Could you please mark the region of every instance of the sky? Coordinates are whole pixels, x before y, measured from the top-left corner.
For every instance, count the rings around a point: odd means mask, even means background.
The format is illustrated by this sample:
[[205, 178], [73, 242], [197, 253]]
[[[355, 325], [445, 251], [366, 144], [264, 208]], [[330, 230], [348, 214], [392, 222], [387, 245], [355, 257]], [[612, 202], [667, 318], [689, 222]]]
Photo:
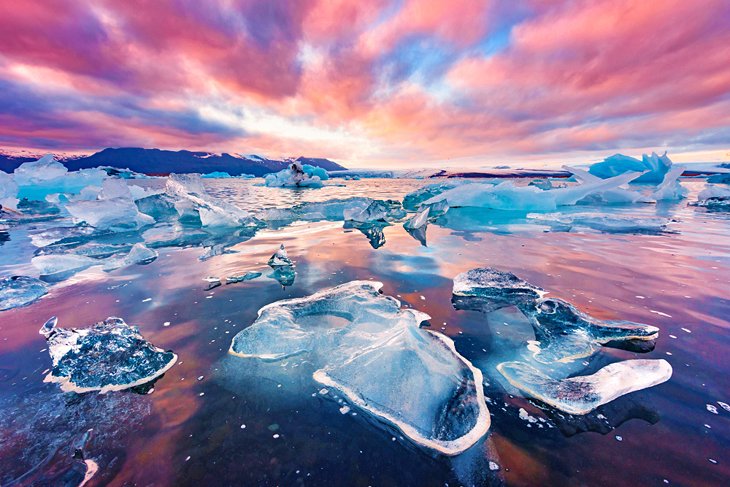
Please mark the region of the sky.
[[332, 158], [352, 167], [486, 167], [495, 164], [549, 165], [597, 160], [616, 152], [632, 154], [663, 149], [676, 161], [730, 160], [730, 1], [726, 0], [420, 0], [148, 0], [0, 0], [0, 147], [55, 152], [91, 152], [106, 147], [129, 146]]

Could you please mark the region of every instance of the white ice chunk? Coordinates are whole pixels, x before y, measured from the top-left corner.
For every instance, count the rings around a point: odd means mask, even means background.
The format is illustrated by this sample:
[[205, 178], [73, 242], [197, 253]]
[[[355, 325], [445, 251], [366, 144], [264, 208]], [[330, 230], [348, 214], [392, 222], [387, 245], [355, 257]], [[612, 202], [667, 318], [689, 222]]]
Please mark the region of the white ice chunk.
[[293, 262], [289, 258], [286, 250], [284, 244], [281, 244], [279, 249], [272, 255], [268, 262], [269, 266], [273, 268], [285, 266], [292, 266]]
[[696, 205], [716, 209], [730, 209], [730, 188], [714, 185], [709, 185], [699, 193]]
[[[592, 203], [615, 204], [631, 204], [639, 202], [649, 203], [655, 201], [638, 191], [622, 188], [615, 188], [590, 195], [582, 200], [582, 202], [588, 202], [587, 199]], [[579, 168], [568, 166], [563, 166], [564, 169], [572, 173], [576, 180], [583, 184], [597, 183], [603, 179], [594, 175], [589, 172]]]
[[585, 415], [598, 407], [626, 394], [666, 382], [672, 376], [672, 366], [665, 360], [639, 359], [617, 362], [604, 367], [594, 374], [561, 379], [554, 379], [535, 368], [523, 362], [507, 362], [499, 364], [497, 368], [512, 385], [534, 398], [570, 414]]
[[135, 229], [154, 223], [154, 219], [148, 215], [140, 212], [128, 187], [124, 180], [110, 178], [103, 181], [102, 189], [98, 194], [96, 199], [73, 201], [66, 204], [66, 208], [76, 222], [85, 222], [89, 225], [99, 229], [117, 231]]
[[149, 248], [142, 243], [136, 243], [132, 248], [127, 255], [120, 257], [114, 257], [107, 260], [104, 266], [104, 270], [111, 270], [132, 265], [139, 265], [148, 264], [158, 258], [158, 252]]
[[24, 163], [14, 170], [13, 177], [19, 188], [18, 197], [32, 200], [43, 201], [49, 194], [60, 193], [76, 194], [88, 186], [100, 186], [107, 174], [101, 169], [85, 169], [73, 172], [69, 172], [66, 167], [55, 159], [53, 155], [47, 154], [38, 160]]
[[[316, 188], [323, 187], [322, 178], [314, 171], [307, 172], [299, 161], [293, 161], [287, 169], [274, 173], [265, 175], [265, 185], [272, 187], [305, 187]], [[322, 168], [316, 168], [324, 172], [325, 176], [327, 173]]]
[[411, 218], [404, 223], [404, 227], [407, 229], [419, 229], [427, 226], [430, 212], [430, 207], [426, 206], [420, 210]]
[[205, 189], [199, 174], [170, 174], [166, 184], [166, 194], [174, 199], [175, 208], [182, 220], [191, 216], [198, 216], [202, 226], [215, 227], [244, 226], [253, 224], [254, 222], [249, 213], [232, 204], [209, 195]]
[[0, 207], [4, 208], [8, 208], [12, 210], [17, 210], [18, 198], [17, 199], [18, 189], [18, 185], [10, 175], [0, 170]]
[[686, 197], [687, 189], [681, 186], [679, 179], [685, 169], [681, 166], [673, 166], [664, 176], [664, 178], [657, 188], [652, 194], [652, 196], [656, 201], [673, 200], [678, 200]]
[[378, 418], [394, 425], [416, 443], [447, 455], [455, 455], [469, 448], [488, 431], [490, 419], [483, 393], [481, 372], [455, 350], [453, 342], [446, 336], [419, 327], [429, 316], [412, 309], [401, 309], [399, 300], [378, 293], [382, 283], [367, 281], [353, 281], [306, 297], [275, 302], [262, 308], [255, 323], [238, 334], [231, 344], [230, 353], [242, 357], [276, 361], [301, 354], [318, 368], [313, 375], [315, 380], [331, 389], [337, 389], [352, 403]]

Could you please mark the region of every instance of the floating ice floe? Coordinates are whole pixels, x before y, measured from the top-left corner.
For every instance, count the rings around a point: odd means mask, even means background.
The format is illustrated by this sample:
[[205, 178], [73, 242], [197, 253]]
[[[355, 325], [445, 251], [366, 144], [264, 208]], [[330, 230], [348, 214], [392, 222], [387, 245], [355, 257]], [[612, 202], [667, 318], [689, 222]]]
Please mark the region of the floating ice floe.
[[204, 227], [223, 227], [256, 225], [255, 221], [249, 213], [232, 204], [209, 195], [205, 189], [199, 174], [170, 174], [166, 184], [166, 195], [173, 199], [173, 204], [181, 220], [199, 218], [200, 224]]
[[287, 266], [293, 266], [293, 262], [289, 258], [286, 250], [284, 244], [281, 244], [279, 248], [270, 258], [267, 264], [273, 268]]
[[0, 280], [0, 311], [8, 310], [28, 305], [34, 302], [49, 292], [47, 284], [38, 279], [26, 276], [12, 276]]
[[110, 179], [105, 179], [96, 199], [71, 201], [65, 205], [66, 210], [71, 214], [77, 223], [83, 222], [98, 229], [117, 231], [136, 229], [155, 223], [154, 218], [139, 211], [129, 187], [123, 179]]
[[455, 350], [453, 342], [446, 336], [419, 327], [429, 316], [412, 309], [401, 309], [399, 300], [378, 293], [383, 284], [369, 281], [353, 281], [300, 298], [275, 302], [262, 308], [255, 323], [234, 336], [229, 352], [240, 357], [277, 361], [301, 355], [318, 369], [312, 374], [315, 380], [331, 389], [337, 389], [353, 404], [398, 428], [415, 443], [447, 455], [458, 454], [476, 443], [489, 429], [490, 419], [482, 389], [482, 373]]
[[111, 317], [88, 328], [78, 329], [57, 328], [57, 319], [53, 317], [45, 323], [38, 333], [46, 337], [53, 365], [44, 381], [59, 383], [63, 391], [80, 393], [94, 391], [102, 393], [127, 389], [146, 384], [158, 378], [173, 366], [178, 357], [173, 352], [160, 349], [145, 340], [136, 327], [128, 325], [121, 318]]
[[671, 366], [665, 359], [649, 360], [636, 359], [613, 363], [602, 368], [594, 374], [560, 379], [552, 378], [534, 367], [522, 362], [506, 362], [498, 365], [499, 372], [514, 386], [530, 396], [569, 414], [584, 415], [605, 404], [627, 394], [663, 383], [670, 379], [673, 371]]
[[698, 194], [698, 201], [694, 204], [697, 206], [703, 206], [713, 210], [730, 210], [730, 188], [720, 187], [722, 186], [709, 185]]
[[65, 279], [76, 273], [97, 265], [103, 265], [105, 261], [81, 255], [69, 254], [46, 254], [33, 257], [31, 261], [32, 265], [38, 270], [41, 277], [51, 281], [56, 281]]
[[589, 169], [590, 173], [603, 179], [610, 178], [629, 172], [642, 172], [643, 174], [632, 182], [637, 183], [648, 183], [659, 184], [664, 180], [665, 174], [669, 171], [672, 166], [672, 162], [665, 152], [661, 157], [654, 152], [651, 155], [643, 154], [641, 160], [620, 154], [616, 154], [606, 158], [604, 161], [591, 165]]
[[249, 271], [242, 275], [227, 276], [226, 280], [226, 284], [238, 283], [250, 280], [256, 279], [262, 275], [262, 272], [257, 272]]
[[38, 160], [24, 163], [14, 170], [13, 176], [15, 183], [19, 186], [18, 198], [25, 198], [32, 200], [43, 201], [48, 195], [56, 193], [78, 194], [82, 190], [89, 186], [100, 186], [107, 174], [101, 169], [84, 169], [70, 173], [67, 168], [55, 159], [53, 155], [47, 154]]
[[323, 186], [322, 179], [328, 179], [327, 173], [324, 169], [311, 167], [305, 169], [299, 161], [293, 161], [287, 169], [274, 173], [265, 175], [265, 185], [272, 187], [292, 187], [294, 188], [300, 187], [318, 188]]
[[374, 200], [366, 207], [361, 209], [360, 205], [354, 205], [344, 209], [343, 214], [344, 221], [351, 221], [355, 223], [360, 223], [389, 222], [403, 218], [406, 214], [401, 206], [400, 202], [392, 200]]
[[450, 207], [476, 207], [500, 210], [527, 211], [553, 211], [560, 206], [571, 206], [589, 196], [618, 188], [638, 177], [641, 173], [632, 172], [619, 175], [608, 179], [562, 188], [547, 190], [542, 190], [534, 186], [517, 186], [511, 181], [506, 181], [496, 185], [481, 183], [475, 183], [458, 186], [426, 200], [423, 204], [431, 204], [446, 200]]
[[667, 233], [672, 233], [669, 229], [670, 220], [663, 218], [634, 218], [630, 216], [625, 216], [609, 214], [579, 213], [532, 213], [527, 215], [528, 219], [551, 226], [553, 230], [566, 231], [579, 231], [583, 229], [589, 229], [605, 233], [628, 234], [642, 234], [655, 235]]
[[128, 254], [124, 256], [118, 256], [108, 259], [104, 265], [104, 270], [112, 270], [132, 265], [145, 265], [150, 263], [157, 259], [158, 255], [158, 252], [149, 248], [142, 243], [135, 243], [132, 247]]
[[273, 208], [264, 210], [256, 215], [262, 220], [269, 223], [278, 225], [287, 224], [297, 220], [306, 221], [318, 221], [322, 220], [335, 221], [343, 221], [345, 211], [354, 211], [356, 208], [362, 210], [368, 207], [373, 200], [365, 197], [355, 197], [344, 199], [334, 199], [322, 202], [314, 202], [302, 203], [290, 208]]
[[201, 178], [208, 179], [228, 179], [233, 177], [227, 172], [219, 171], [215, 171], [213, 172], [201, 175]]
[[536, 341], [532, 348], [534, 359], [540, 363], [569, 362], [591, 355], [602, 345], [619, 342], [642, 341], [654, 341], [658, 336], [659, 329], [653, 326], [625, 321], [605, 321], [594, 318], [576, 309], [572, 304], [557, 298], [545, 298], [545, 292], [510, 273], [488, 268], [479, 268], [463, 273], [454, 278], [453, 301], [457, 309], [474, 309], [479, 311], [488, 312], [507, 306], [515, 306], [529, 319], [535, 334]]
[[403, 200], [402, 205], [404, 209], [411, 211], [415, 211], [419, 209], [422, 203], [446, 191], [467, 183], [454, 181], [430, 184], [422, 187], [406, 195]]

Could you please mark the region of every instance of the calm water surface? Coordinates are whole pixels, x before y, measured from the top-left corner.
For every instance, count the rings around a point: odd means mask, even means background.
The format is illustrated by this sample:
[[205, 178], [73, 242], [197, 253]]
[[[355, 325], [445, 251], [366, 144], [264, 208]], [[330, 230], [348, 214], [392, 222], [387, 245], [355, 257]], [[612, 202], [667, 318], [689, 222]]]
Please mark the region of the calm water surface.
[[[611, 208], [609, 212], [640, 217], [659, 215], [674, 218], [672, 234], [650, 235], [550, 232], [515, 215], [482, 212], [454, 214], [442, 225], [429, 225], [427, 248], [414, 239], [398, 224], [384, 228], [385, 245], [375, 250], [360, 231], [343, 229], [342, 222], [298, 222], [283, 228], [263, 230], [225, 254], [200, 262], [201, 248], [160, 249], [160, 257], [150, 265], [129, 267], [108, 273], [91, 269], [55, 286], [50, 294], [32, 306], [0, 313], [0, 485], [60, 485], [74, 475], [72, 455], [78, 445], [100, 468], [87, 485], [662, 485], [728, 485], [730, 477], [730, 414], [717, 401], [730, 402], [730, 215], [687, 206], [705, 183], [689, 180], [690, 198], [680, 203]], [[492, 420], [489, 434], [467, 452], [449, 459], [415, 447], [405, 436], [356, 409], [341, 415], [342, 399], [333, 393], [322, 396], [307, 367], [294, 368], [285, 363], [261, 364], [227, 354], [232, 337], [255, 320], [258, 308], [277, 300], [300, 296], [357, 278], [384, 282], [384, 292], [432, 316], [431, 325], [454, 339], [458, 351], [483, 371]], [[606, 348], [587, 360], [583, 373], [591, 373], [610, 362], [633, 358], [665, 358], [674, 366], [674, 376], [664, 384], [625, 396], [582, 418], [560, 415], [550, 408], [522, 398], [506, 384], [494, 367], [534, 337], [524, 319], [508, 310], [489, 314], [454, 310], [451, 304], [452, 278], [459, 273], [483, 265], [511, 271], [598, 318], [628, 320], [657, 325], [661, 331], [654, 350], [643, 353]], [[123, 317], [155, 345], [176, 351], [180, 362], [155, 383], [151, 393], [67, 394], [41, 380], [52, 363], [38, 328], [54, 314], [62, 326], [86, 326], [110, 316]], [[361, 180], [319, 190], [296, 191], [259, 187], [249, 180], [209, 180], [210, 191], [250, 210], [354, 196], [397, 199], [426, 183], [412, 180]], [[27, 263], [33, 251], [24, 228], [14, 228], [0, 246], [0, 275], [33, 272]], [[268, 276], [267, 259], [282, 242], [297, 265], [294, 285], [285, 288]], [[207, 290], [203, 277], [241, 274], [247, 271], [264, 271], [260, 279]], [[540, 419], [536, 424], [519, 418], [519, 408]], [[590, 206], [570, 211], [594, 211]]]

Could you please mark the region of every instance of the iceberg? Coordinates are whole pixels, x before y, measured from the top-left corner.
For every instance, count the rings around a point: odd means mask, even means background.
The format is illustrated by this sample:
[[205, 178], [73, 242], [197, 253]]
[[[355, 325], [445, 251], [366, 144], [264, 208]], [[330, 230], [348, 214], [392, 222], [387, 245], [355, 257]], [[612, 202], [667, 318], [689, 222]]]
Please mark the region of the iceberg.
[[287, 266], [294, 266], [293, 262], [289, 258], [286, 250], [284, 244], [281, 244], [279, 248], [270, 258], [267, 264], [273, 268]]
[[616, 345], [622, 342], [653, 342], [658, 337], [659, 329], [653, 326], [625, 321], [605, 321], [594, 318], [576, 309], [572, 304], [557, 298], [546, 298], [544, 290], [532, 285], [511, 273], [489, 268], [478, 268], [460, 274], [454, 278], [454, 282], [452, 302], [456, 309], [470, 309], [487, 313], [508, 306], [515, 306], [528, 318], [535, 334], [536, 343], [532, 345], [533, 358], [539, 363], [571, 362], [579, 358], [590, 356], [602, 345]]
[[620, 154], [616, 154], [607, 158], [604, 161], [590, 165], [589, 172], [594, 175], [604, 179], [613, 177], [628, 172], [640, 172], [645, 173], [633, 181], [635, 183], [647, 183], [658, 184], [662, 182], [666, 174], [672, 166], [672, 161], [668, 158], [666, 151], [661, 157], [653, 151], [651, 155], [642, 154], [642, 160]]
[[314, 188], [319, 188], [323, 186], [322, 180], [317, 170], [324, 171], [325, 176], [327, 174], [324, 169], [311, 167], [308, 173], [300, 162], [294, 160], [287, 169], [274, 173], [265, 175], [265, 185], [271, 187], [282, 187], [301, 188], [305, 187]]
[[201, 175], [201, 178], [208, 179], [219, 179], [223, 178], [227, 179], [233, 177], [227, 172], [219, 171], [215, 171], [213, 172]]
[[671, 366], [665, 359], [637, 359], [613, 363], [602, 368], [592, 375], [572, 377], [563, 379], [555, 379], [527, 364], [520, 362], [506, 362], [498, 365], [499, 372], [515, 387], [532, 397], [569, 414], [584, 415], [607, 403], [632, 392], [644, 389], [666, 382], [671, 376], [673, 371]]
[[730, 189], [719, 186], [709, 185], [698, 194], [698, 201], [694, 204], [697, 206], [704, 206], [711, 210], [730, 210]]
[[319, 177], [321, 181], [329, 180], [329, 175], [327, 171], [323, 168], [318, 166], [314, 166], [307, 164], [303, 164], [302, 167], [303, 171], [311, 177]]
[[48, 285], [41, 280], [26, 276], [12, 276], [0, 280], [0, 311], [8, 310], [29, 305], [48, 293]]
[[[639, 202], [644, 203], [648, 203], [655, 202], [655, 200], [643, 195], [641, 192], [623, 188], [616, 188], [601, 192], [592, 194], [580, 201], [583, 203], [623, 204], [631, 204]], [[585, 170], [569, 166], [563, 166], [564, 169], [572, 173], [574, 178], [580, 183], [587, 184], [599, 182], [603, 179]]]
[[444, 192], [425, 201], [424, 204], [431, 204], [446, 200], [450, 207], [478, 207], [499, 210], [524, 211], [554, 211], [560, 206], [570, 206], [593, 194], [600, 193], [617, 188], [639, 177], [642, 173], [628, 172], [611, 178], [582, 184], [575, 186], [546, 190], [542, 190], [534, 186], [517, 186], [511, 181], [506, 181], [496, 185], [481, 183], [475, 183], [459, 186]]
[[18, 198], [32, 200], [43, 201], [48, 195], [58, 193], [77, 194], [89, 186], [100, 186], [106, 177], [106, 172], [99, 169], [84, 169], [70, 173], [65, 166], [56, 160], [52, 154], [47, 154], [38, 160], [24, 163], [14, 170], [13, 176], [15, 183], [19, 186]]
[[446, 455], [455, 455], [469, 448], [487, 433], [491, 421], [482, 389], [482, 373], [455, 350], [453, 342], [447, 336], [419, 327], [429, 316], [413, 309], [401, 309], [399, 300], [380, 294], [381, 283], [368, 281], [352, 281], [305, 297], [274, 302], [260, 309], [256, 322], [233, 337], [229, 353], [244, 358], [271, 361], [290, 360], [295, 357], [312, 362], [317, 369], [313, 374], [314, 380], [327, 387], [340, 391], [351, 403], [384, 422], [394, 425], [415, 443]]
[[178, 357], [173, 352], [160, 349], [145, 340], [136, 327], [128, 325], [121, 318], [111, 317], [88, 328], [78, 329], [57, 328], [57, 319], [53, 316], [38, 332], [46, 338], [53, 365], [44, 381], [58, 383], [63, 391], [81, 393], [95, 391], [102, 393], [132, 388], [146, 384], [157, 379], [173, 366]]
[[117, 231], [136, 229], [155, 223], [155, 218], [140, 212], [129, 188], [124, 179], [109, 179], [104, 180], [101, 190], [95, 199], [88, 200], [84, 199], [71, 201], [65, 205], [66, 210], [71, 214], [76, 223], [85, 223], [98, 229]]

